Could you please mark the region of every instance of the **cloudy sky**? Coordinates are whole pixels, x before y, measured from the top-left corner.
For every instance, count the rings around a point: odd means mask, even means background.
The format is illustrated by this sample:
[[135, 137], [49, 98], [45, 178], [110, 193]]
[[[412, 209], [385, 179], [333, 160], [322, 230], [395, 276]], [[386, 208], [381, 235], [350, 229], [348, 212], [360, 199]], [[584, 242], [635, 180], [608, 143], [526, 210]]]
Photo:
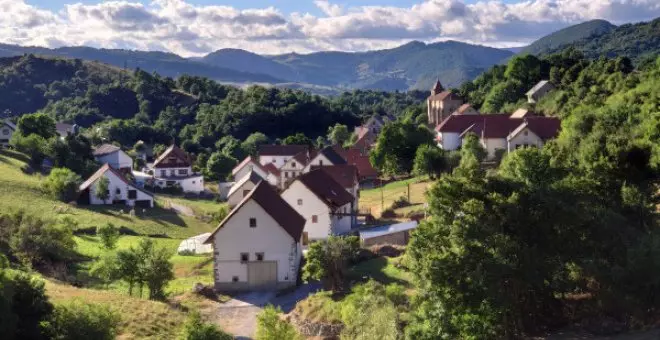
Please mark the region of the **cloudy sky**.
[[198, 56], [222, 48], [240, 48], [264, 54], [329, 50], [359, 51], [394, 47], [412, 40], [431, 42], [451, 39], [493, 46], [520, 46], [555, 30], [590, 19], [605, 19], [617, 24], [642, 21], [660, 17], [660, 0], [370, 0], [125, 0], [119, 1], [79, 0], [0, 0], [0, 42], [15, 44], [52, 47], [83, 45], [96, 47], [167, 51], [186, 56]]

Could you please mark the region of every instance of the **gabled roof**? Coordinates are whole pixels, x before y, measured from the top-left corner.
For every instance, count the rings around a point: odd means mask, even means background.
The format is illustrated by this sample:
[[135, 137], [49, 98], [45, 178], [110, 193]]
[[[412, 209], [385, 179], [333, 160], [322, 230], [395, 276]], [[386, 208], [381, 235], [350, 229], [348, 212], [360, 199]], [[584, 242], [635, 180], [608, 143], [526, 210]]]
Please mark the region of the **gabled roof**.
[[276, 176], [278, 176], [280, 175], [280, 171], [273, 163], [269, 163], [263, 166], [267, 172]]
[[267, 182], [261, 181], [225, 218], [211, 234], [204, 243], [211, 243], [214, 235], [249, 201], [253, 200], [265, 210], [296, 242], [300, 240], [306, 220], [299, 214], [285, 201], [278, 194]]
[[543, 140], [551, 139], [557, 137], [560, 131], [561, 123], [559, 119], [555, 117], [528, 117], [524, 119], [523, 123], [519, 126], [507, 136], [508, 141], [513, 138], [526, 128], [527, 128]]
[[155, 160], [153, 164], [153, 168], [167, 167], [172, 165], [165, 165], [166, 160], [170, 157], [175, 157], [185, 163], [180, 165], [183, 167], [190, 166], [191, 162], [190, 158], [186, 152], [181, 149], [177, 146], [173, 144], [167, 149]]
[[[483, 125], [484, 121], [487, 129], [490, 128], [491, 124], [500, 128], [509, 129], [509, 115], [505, 114], [490, 114], [472, 115], [452, 114], [446, 118], [437, 126], [435, 130], [442, 133], [463, 133], [467, 129], [474, 125], [478, 128]], [[515, 126], [507, 131], [506, 135], [515, 128]], [[479, 130], [479, 136], [481, 130]]]
[[334, 210], [351, 202], [355, 199], [351, 194], [347, 192], [345, 188], [324, 171], [317, 169], [309, 172], [298, 177], [295, 181], [299, 181], [313, 193], [323, 202]]
[[296, 161], [303, 167], [307, 165], [311, 159], [308, 151], [304, 151], [294, 155], [292, 159]]
[[533, 112], [523, 108], [520, 108], [518, 109], [512, 113], [510, 117], [513, 118], [523, 118], [529, 115], [533, 115]]
[[379, 174], [377, 170], [371, 165], [368, 155], [363, 154], [359, 149], [355, 148], [344, 149], [336, 146], [335, 151], [341, 155], [347, 162], [349, 164], [355, 165], [358, 171], [358, 175], [360, 179], [373, 178], [377, 178]]
[[462, 98], [450, 91], [444, 91], [434, 95], [432, 95], [427, 99], [432, 100], [443, 101], [448, 99], [451, 100], [462, 100]]
[[472, 108], [471, 104], [467, 103], [466, 103], [462, 105], [456, 110], [457, 113], [462, 114], [469, 109]]
[[261, 145], [258, 152], [259, 156], [293, 156], [299, 153], [309, 150], [309, 146], [305, 145]]
[[327, 146], [320, 150], [319, 153], [326, 157], [332, 164], [332, 165], [336, 165], [345, 164], [347, 163], [345, 159], [339, 154], [338, 154], [332, 146]]
[[553, 87], [554, 89], [554, 85], [547, 80], [541, 80], [533, 87], [528, 91], [526, 93], [527, 96], [532, 95], [537, 92], [543, 88], [547, 86]]
[[248, 156], [240, 163], [235, 167], [232, 170], [232, 175], [234, 175], [251, 162], [253, 165], [261, 170], [265, 173], [269, 172], [256, 160], [256, 159], [251, 156]]
[[110, 144], [104, 144], [94, 149], [93, 154], [95, 156], [102, 156], [110, 154], [121, 150], [120, 147]]
[[325, 172], [329, 175], [338, 183], [345, 188], [351, 188], [359, 181], [358, 170], [355, 165], [347, 164], [340, 164], [342, 165], [320, 166], [312, 166], [312, 170], [318, 169]]
[[10, 121], [11, 120], [7, 119], [3, 121], [4, 125], [8, 126], [11, 129], [15, 131], [16, 131], [17, 128], [15, 124]]
[[256, 185], [258, 183], [263, 180], [264, 180], [260, 175], [253, 171], [252, 171], [246, 176], [245, 176], [233, 185], [230, 189], [227, 195], [228, 197], [230, 196], [246, 183], [249, 181]]
[[102, 167], [98, 169], [95, 173], [79, 186], [79, 191], [81, 192], [87, 189], [104, 175], [105, 173], [109, 171], [115, 175], [123, 182], [127, 185], [148, 195], [153, 196], [154, 195], [138, 187], [130, 182], [125, 178], [123, 174], [114, 169], [106, 162]]

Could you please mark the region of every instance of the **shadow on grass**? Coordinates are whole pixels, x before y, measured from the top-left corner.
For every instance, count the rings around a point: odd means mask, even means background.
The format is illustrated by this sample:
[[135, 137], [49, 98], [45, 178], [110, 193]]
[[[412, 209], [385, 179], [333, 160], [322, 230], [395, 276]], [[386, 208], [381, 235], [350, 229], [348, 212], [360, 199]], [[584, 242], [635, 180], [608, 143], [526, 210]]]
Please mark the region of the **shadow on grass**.
[[410, 284], [408, 281], [388, 275], [384, 272], [385, 268], [388, 267], [388, 261], [386, 257], [377, 257], [377, 258], [359, 263], [350, 268], [347, 277], [351, 282], [356, 283], [365, 282], [371, 279], [385, 285], [396, 283], [408, 288]]

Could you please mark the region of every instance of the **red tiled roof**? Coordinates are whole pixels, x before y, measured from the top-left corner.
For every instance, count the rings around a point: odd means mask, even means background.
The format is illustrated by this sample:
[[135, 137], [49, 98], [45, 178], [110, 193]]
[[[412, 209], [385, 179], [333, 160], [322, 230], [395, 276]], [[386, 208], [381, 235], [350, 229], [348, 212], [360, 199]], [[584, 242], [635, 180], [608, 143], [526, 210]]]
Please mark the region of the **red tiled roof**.
[[462, 114], [463, 113], [470, 108], [471, 108], [471, 104], [467, 103], [466, 103], [462, 105], [457, 109], [457, 112]]
[[317, 169], [318, 170], [313, 170], [296, 178], [296, 181], [300, 181], [304, 185], [322, 201], [327, 205], [335, 209], [340, 207], [353, 201], [354, 197], [340, 184], [332, 178], [329, 174], [324, 171]]
[[432, 95], [427, 99], [431, 100], [435, 100], [444, 101], [445, 99], [456, 100], [461, 100], [461, 98], [457, 95], [450, 91], [445, 91], [438, 93], [439, 94]]
[[359, 149], [354, 147], [347, 149], [336, 147], [335, 151], [344, 158], [347, 162], [349, 164], [355, 165], [358, 171], [358, 175], [361, 180], [369, 178], [378, 178], [378, 172], [370, 163], [368, 155], [363, 155]]
[[260, 145], [258, 154], [261, 156], [293, 156], [304, 151], [308, 151], [310, 146], [304, 145]]
[[267, 172], [272, 174], [278, 176], [280, 175], [280, 171], [273, 163], [269, 163], [264, 166], [263, 166]]
[[251, 162], [257, 167], [263, 171], [268, 172], [258, 161], [251, 156], [248, 156], [232, 170], [232, 175], [234, 175], [239, 171], [245, 166]]
[[561, 123], [559, 119], [555, 117], [526, 117], [527, 128], [533, 132], [540, 138], [544, 140], [551, 139], [557, 137], [559, 133], [561, 127]]
[[347, 164], [340, 164], [342, 165], [322, 166], [313, 166], [312, 170], [318, 169], [325, 172], [333, 178], [334, 180], [345, 188], [352, 188], [359, 180], [357, 167], [355, 165]]
[[299, 214], [285, 201], [280, 196], [267, 182], [261, 181], [256, 186], [225, 218], [211, 234], [204, 243], [211, 243], [214, 235], [249, 201], [253, 200], [258, 204], [297, 242], [300, 240], [306, 220]]
[[[557, 118], [549, 117], [538, 117], [512, 118], [507, 114], [466, 115], [452, 114], [436, 127], [436, 132], [447, 133], [458, 133], [462, 135], [472, 132], [481, 138], [505, 138], [524, 123], [528, 122], [529, 128], [543, 139], [547, 139], [555, 137], [559, 131], [560, 122]], [[536, 130], [540, 131], [537, 134]]]
[[[186, 167], [191, 166], [191, 162], [190, 158], [187, 153], [175, 145], [172, 145], [167, 149], [157, 158], [153, 164], [153, 168], [159, 168], [182, 167]], [[168, 164], [167, 159], [172, 156], [184, 162], [181, 164]]]

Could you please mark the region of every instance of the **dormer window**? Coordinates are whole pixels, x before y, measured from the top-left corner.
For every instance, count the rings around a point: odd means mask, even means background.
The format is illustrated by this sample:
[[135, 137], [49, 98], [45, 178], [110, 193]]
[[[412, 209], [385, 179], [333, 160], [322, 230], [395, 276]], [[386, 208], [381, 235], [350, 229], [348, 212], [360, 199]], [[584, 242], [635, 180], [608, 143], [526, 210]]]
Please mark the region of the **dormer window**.
[[250, 228], [256, 228], [257, 226], [257, 222], [256, 218], [250, 218], [249, 220], [249, 224]]
[[294, 167], [296, 167], [296, 163], [294, 162], [292, 162], [292, 167], [296, 168]]

